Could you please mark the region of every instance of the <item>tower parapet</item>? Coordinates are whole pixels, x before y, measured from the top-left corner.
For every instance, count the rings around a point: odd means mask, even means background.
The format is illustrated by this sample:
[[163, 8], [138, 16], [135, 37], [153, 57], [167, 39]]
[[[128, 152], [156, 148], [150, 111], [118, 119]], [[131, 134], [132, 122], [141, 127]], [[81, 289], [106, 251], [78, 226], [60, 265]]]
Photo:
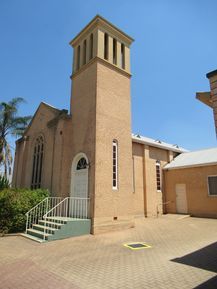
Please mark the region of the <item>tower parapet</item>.
[[99, 15], [97, 15], [69, 44], [74, 48], [73, 75], [79, 71], [93, 59], [97, 57], [98, 58], [129, 74], [130, 74], [130, 46], [133, 40], [132, 38]]

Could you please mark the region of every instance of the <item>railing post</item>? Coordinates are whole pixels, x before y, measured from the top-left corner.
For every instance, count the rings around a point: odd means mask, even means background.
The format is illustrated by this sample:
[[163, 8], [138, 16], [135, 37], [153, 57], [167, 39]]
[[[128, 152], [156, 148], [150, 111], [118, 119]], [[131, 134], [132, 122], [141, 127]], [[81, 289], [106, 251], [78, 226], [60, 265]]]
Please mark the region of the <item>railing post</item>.
[[46, 214], [48, 210], [48, 199], [47, 197], [46, 208]]
[[44, 229], [44, 233], [43, 238], [45, 242], [45, 238], [46, 228], [46, 216], [45, 218]]
[[67, 200], [66, 205], [67, 203], [66, 208], [66, 217], [68, 217], [68, 197]]
[[27, 212], [26, 217], [26, 235], [27, 233], [28, 225], [28, 221], [29, 215]]

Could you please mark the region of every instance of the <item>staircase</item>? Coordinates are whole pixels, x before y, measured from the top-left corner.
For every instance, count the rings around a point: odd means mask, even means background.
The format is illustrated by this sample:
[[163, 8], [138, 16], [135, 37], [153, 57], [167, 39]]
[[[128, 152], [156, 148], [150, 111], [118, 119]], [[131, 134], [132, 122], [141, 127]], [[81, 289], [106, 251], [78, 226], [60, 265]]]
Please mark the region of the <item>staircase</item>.
[[39, 242], [43, 242], [55, 240], [62, 239], [69, 237], [82, 235], [90, 233], [91, 223], [89, 216], [89, 198], [74, 198], [69, 197], [65, 198], [47, 198], [26, 213], [26, 232], [21, 236], [27, 237], [31, 239]]

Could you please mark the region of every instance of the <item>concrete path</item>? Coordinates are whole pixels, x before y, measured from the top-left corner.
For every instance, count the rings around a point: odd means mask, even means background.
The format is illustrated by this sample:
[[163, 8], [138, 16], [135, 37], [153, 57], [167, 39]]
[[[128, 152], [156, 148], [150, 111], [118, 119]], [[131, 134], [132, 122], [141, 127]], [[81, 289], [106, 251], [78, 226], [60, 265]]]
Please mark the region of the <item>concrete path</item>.
[[[96, 289], [135, 289], [152, 288], [156, 289], [195, 288], [199, 289], [206, 288], [217, 288], [217, 220], [210, 219], [190, 218], [174, 215], [167, 215], [156, 219], [149, 219], [137, 220], [136, 228], [119, 232], [115, 232], [94, 236], [85, 236], [72, 238], [40, 244], [18, 236], [0, 238], [0, 289]], [[151, 248], [136, 250], [132, 250], [122, 245], [128, 242], [138, 242], [146, 242]]]

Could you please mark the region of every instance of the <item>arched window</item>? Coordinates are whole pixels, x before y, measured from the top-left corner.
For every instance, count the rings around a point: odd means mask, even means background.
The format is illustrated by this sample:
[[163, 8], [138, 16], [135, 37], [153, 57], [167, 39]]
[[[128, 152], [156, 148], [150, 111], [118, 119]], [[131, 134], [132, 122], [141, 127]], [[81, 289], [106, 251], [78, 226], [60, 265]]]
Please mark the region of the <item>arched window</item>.
[[91, 34], [90, 37], [90, 51], [88, 52], [90, 52], [89, 56], [89, 60], [91, 60], [93, 57], [93, 34]]
[[32, 174], [31, 186], [31, 189], [36, 189], [41, 187], [41, 179], [42, 173], [43, 159], [44, 145], [44, 141], [42, 136], [40, 136], [36, 139], [34, 147], [33, 161]]
[[80, 170], [88, 168], [87, 167], [87, 162], [85, 158], [83, 157], [78, 161], [77, 165], [76, 170]]
[[106, 32], [104, 35], [104, 59], [108, 60], [108, 35]]
[[116, 140], [113, 140], [113, 174], [112, 185], [113, 189], [118, 189], [118, 144]]
[[84, 40], [83, 45], [83, 64], [86, 64], [86, 52], [87, 42], [88, 41]]
[[80, 44], [77, 49], [77, 71], [80, 67]]
[[161, 176], [160, 165], [160, 161], [156, 161], [156, 181], [157, 191], [161, 191]]

